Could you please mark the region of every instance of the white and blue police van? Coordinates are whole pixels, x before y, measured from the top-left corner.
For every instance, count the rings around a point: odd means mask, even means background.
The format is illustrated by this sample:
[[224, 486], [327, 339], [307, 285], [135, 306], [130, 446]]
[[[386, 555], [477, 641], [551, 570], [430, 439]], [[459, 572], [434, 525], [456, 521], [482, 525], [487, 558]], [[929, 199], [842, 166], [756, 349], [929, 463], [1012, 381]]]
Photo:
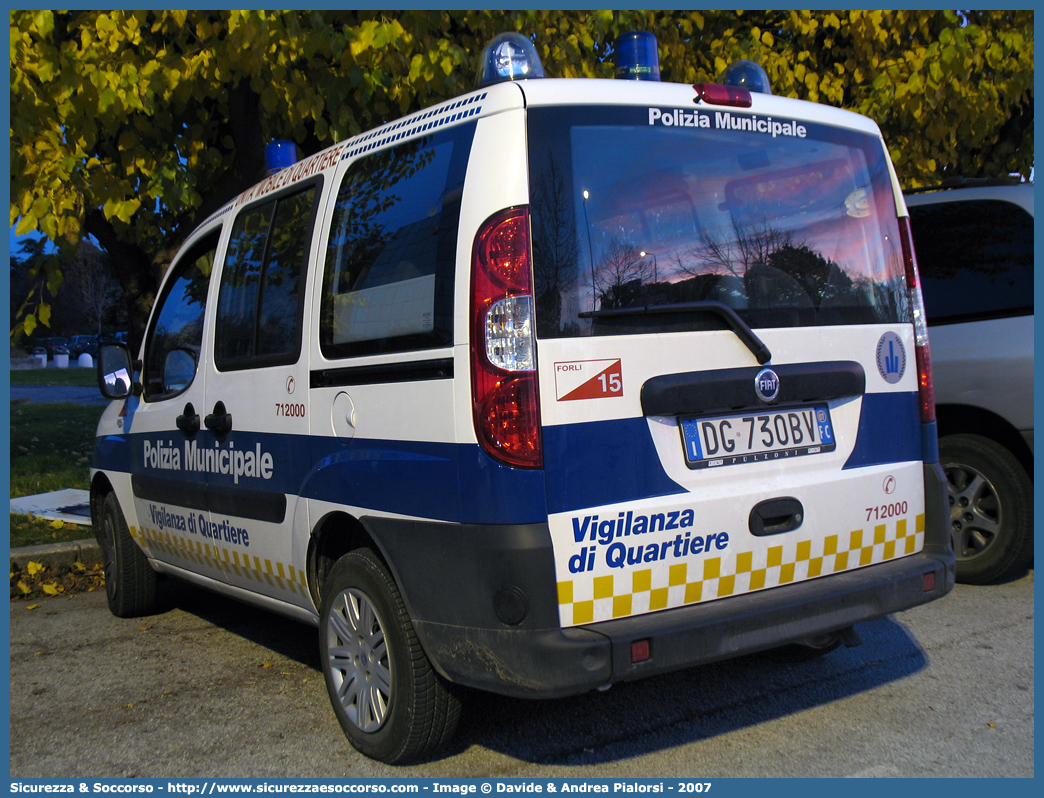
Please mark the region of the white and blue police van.
[[660, 83], [654, 39], [638, 32], [617, 41], [619, 80], [546, 79], [529, 39], [508, 33], [486, 48], [481, 88], [364, 133], [276, 171], [216, 213], [187, 238], [166, 274], [137, 356], [121, 344], [101, 349], [98, 383], [112, 401], [100, 421], [92, 466], [91, 513], [104, 556], [108, 603], [117, 616], [145, 615], [155, 608], [157, 575], [176, 576], [317, 626], [324, 674], [334, 711], [354, 747], [390, 764], [428, 758], [455, 733], [463, 686], [531, 699], [560, 697], [743, 654], [788, 646], [815, 654], [859, 641], [853, 625], [940, 598], [954, 586], [945, 481], [938, 460], [928, 343], [906, 206], [878, 126], [862, 115], [772, 95], [763, 70], [743, 61], [714, 84]]

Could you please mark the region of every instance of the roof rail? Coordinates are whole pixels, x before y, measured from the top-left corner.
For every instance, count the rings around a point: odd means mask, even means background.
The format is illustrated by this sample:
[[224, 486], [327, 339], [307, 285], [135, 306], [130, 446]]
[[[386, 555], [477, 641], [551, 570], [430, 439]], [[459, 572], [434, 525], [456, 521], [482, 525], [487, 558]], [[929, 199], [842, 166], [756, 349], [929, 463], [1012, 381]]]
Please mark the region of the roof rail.
[[1022, 182], [1019, 178], [1012, 178], [1006, 177], [994, 178], [984, 177], [970, 178], [957, 176], [948, 178], [938, 185], [903, 190], [905, 194], [914, 194], [947, 189], [1016, 185]]

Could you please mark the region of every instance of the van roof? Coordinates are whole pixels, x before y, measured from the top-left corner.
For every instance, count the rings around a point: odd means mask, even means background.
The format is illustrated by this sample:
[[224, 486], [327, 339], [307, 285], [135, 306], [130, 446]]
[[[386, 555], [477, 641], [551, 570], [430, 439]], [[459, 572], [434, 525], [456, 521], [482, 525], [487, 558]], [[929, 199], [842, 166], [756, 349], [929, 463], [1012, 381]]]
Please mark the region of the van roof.
[[712, 112], [752, 113], [761, 116], [778, 116], [848, 128], [880, 136], [880, 131], [876, 123], [860, 114], [826, 105], [781, 96], [758, 93], [751, 93], [752, 107], [739, 109], [707, 104], [696, 104], [696, 94], [692, 85], [650, 81], [592, 79], [550, 79], [521, 81], [517, 83], [524, 93], [527, 105], [613, 104], [670, 106]]
[[585, 104], [667, 106], [711, 112], [752, 114], [764, 117], [776, 116], [842, 127], [881, 136], [876, 122], [860, 114], [826, 105], [780, 96], [752, 93], [752, 107], [740, 109], [704, 104], [696, 106], [694, 88], [688, 84], [583, 78], [545, 78], [493, 84], [433, 105], [344, 140], [266, 178], [245, 191], [206, 220], [192, 237], [235, 208], [336, 166], [340, 161], [427, 133], [447, 125], [534, 105], [548, 106]]

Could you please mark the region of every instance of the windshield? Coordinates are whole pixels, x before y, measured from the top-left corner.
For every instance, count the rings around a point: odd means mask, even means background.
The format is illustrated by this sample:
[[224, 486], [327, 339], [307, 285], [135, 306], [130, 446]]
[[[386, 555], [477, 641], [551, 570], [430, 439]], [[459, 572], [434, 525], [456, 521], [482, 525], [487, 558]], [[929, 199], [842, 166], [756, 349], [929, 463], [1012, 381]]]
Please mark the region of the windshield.
[[[733, 309], [751, 328], [886, 323], [910, 319], [891, 180], [880, 140], [868, 135], [822, 125], [729, 112], [631, 107], [536, 107], [529, 110], [530, 188], [538, 336], [555, 337], [721, 328], [721, 315], [701, 312], [690, 303], [718, 301]], [[651, 306], [681, 305], [676, 312], [651, 314], [619, 312]]]

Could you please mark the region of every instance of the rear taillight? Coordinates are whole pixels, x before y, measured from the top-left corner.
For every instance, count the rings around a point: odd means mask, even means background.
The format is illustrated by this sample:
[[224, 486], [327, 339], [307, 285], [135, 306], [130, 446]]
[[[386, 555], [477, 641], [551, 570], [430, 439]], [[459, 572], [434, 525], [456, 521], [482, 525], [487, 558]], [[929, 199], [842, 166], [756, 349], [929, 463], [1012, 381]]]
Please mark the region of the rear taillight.
[[510, 209], [493, 216], [483, 224], [475, 239], [472, 258], [471, 343], [472, 397], [477, 438], [485, 451], [499, 461], [517, 467], [538, 468], [542, 466], [542, 455], [533, 309], [532, 275], [528, 207]]
[[920, 403], [920, 415], [922, 423], [934, 422], [936, 418], [927, 323], [909, 217], [899, 217], [900, 237], [904, 260], [905, 273], [913, 316], [915, 336], [915, 349], [918, 372]]

